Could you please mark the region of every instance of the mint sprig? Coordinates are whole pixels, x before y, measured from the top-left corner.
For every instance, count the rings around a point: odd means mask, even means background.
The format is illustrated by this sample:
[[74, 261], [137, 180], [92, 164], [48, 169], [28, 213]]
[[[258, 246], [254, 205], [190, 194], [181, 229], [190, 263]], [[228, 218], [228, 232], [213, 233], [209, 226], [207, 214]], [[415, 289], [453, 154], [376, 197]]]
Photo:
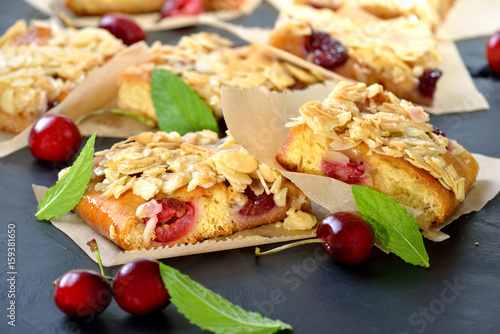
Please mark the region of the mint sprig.
[[36, 217], [40, 220], [48, 220], [62, 215], [72, 210], [79, 202], [83, 196], [90, 180], [93, 163], [94, 149], [96, 134], [95, 132], [88, 140], [85, 146], [78, 157], [65, 175], [53, 186], [48, 190], [42, 198], [37, 208]]
[[262, 317], [259, 313], [246, 311], [240, 307], [233, 304], [219, 295], [207, 289], [197, 282], [193, 281], [186, 275], [182, 274], [177, 270], [160, 262], [160, 272], [164, 283], [171, 297], [171, 301], [177, 308], [189, 321], [202, 329], [209, 330], [215, 333], [257, 333], [262, 334], [271, 333], [275, 333], [282, 330], [292, 330], [291, 326], [278, 320], [274, 320]]
[[208, 129], [213, 131], [219, 133], [217, 122], [212, 112], [196, 93], [181, 79], [174, 74], [163, 69], [154, 69], [151, 78], [151, 96], [158, 120], [160, 130], [167, 132], [176, 131], [182, 135], [188, 133]]
[[352, 185], [351, 187], [354, 198], [363, 218], [372, 226], [376, 237], [381, 243], [385, 247], [408, 263], [425, 267], [429, 267], [429, 258], [424, 245], [422, 235], [418, 227], [418, 222], [403, 206], [393, 199], [376, 191], [362, 186]]

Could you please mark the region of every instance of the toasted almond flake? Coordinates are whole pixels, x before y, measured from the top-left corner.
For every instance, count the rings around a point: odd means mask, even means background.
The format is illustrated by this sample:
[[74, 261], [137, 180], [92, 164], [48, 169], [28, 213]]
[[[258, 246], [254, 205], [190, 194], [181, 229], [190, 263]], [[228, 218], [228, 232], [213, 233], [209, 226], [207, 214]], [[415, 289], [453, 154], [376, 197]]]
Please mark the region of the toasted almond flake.
[[158, 219], [156, 215], [150, 218], [149, 218], [146, 224], [146, 226], [143, 233], [143, 244], [148, 245], [151, 241], [151, 240], [155, 238], [154, 230], [158, 221]]
[[224, 154], [218, 154], [213, 157], [218, 162], [222, 163], [231, 169], [237, 172], [248, 174], [254, 172], [258, 168], [258, 164], [256, 159], [248, 154], [240, 152], [228, 152]]
[[418, 107], [412, 107], [408, 109], [408, 113], [412, 120], [413, 119], [415, 122], [420, 123], [424, 123], [429, 121], [429, 115], [423, 111], [422, 107], [416, 106]]
[[349, 163], [350, 159], [344, 154], [339, 152], [333, 151], [327, 151], [325, 156], [324, 159], [328, 162], [332, 163], [333, 164], [339, 164], [346, 165]]

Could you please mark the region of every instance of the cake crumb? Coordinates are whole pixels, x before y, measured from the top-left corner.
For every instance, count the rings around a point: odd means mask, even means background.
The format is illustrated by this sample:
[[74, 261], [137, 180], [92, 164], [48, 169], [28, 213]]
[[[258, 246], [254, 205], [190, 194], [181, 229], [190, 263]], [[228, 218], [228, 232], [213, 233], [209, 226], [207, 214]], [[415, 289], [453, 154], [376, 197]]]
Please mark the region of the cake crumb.
[[478, 246], [480, 244], [477, 242], [475, 242], [475, 246]]

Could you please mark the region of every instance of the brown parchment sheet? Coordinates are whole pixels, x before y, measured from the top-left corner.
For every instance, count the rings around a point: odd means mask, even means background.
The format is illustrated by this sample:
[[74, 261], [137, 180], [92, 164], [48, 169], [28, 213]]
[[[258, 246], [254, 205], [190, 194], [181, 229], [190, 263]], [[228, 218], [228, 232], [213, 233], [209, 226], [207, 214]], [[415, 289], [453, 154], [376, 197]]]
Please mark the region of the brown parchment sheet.
[[[454, 42], [448, 39], [440, 39], [438, 42], [438, 50], [442, 58], [442, 63], [440, 67], [443, 73], [441, 78], [438, 82], [433, 107], [423, 107], [428, 112], [436, 115], [452, 113], [467, 112], [489, 109], [489, 104], [486, 99], [477, 89], [464, 63]], [[260, 28], [242, 27], [218, 20], [210, 18], [205, 20], [203, 23], [225, 29], [250, 43], [258, 44], [270, 54], [272, 54], [309, 70], [318, 72], [334, 81], [343, 80], [351, 80], [345, 78], [334, 72], [325, 69], [321, 67], [289, 53], [266, 44], [270, 33], [270, 29]]]
[[[449, 38], [453, 40], [460, 40], [484, 36], [487, 36], [500, 29], [498, 22], [500, 15], [500, 4], [498, 0], [457, 0], [436, 32], [437, 36], [444, 38]], [[278, 10], [293, 5], [293, 0], [266, 0]], [[363, 16], [368, 18], [372, 14], [368, 14]], [[348, 3], [356, 1], [347, 1]]]
[[499, 19], [500, 17], [500, 2], [497, 0], [458, 0], [448, 14], [444, 22], [437, 32], [438, 36], [445, 38], [450, 38], [454, 40], [460, 40], [484, 36], [488, 36], [500, 29]]
[[[327, 85], [314, 85], [302, 91], [293, 93], [282, 93], [270, 92], [257, 89], [245, 90], [234, 88], [224, 87], [222, 93], [222, 107], [227, 125], [232, 136], [250, 153], [264, 163], [278, 170], [293, 182], [312, 200], [332, 212], [341, 211], [357, 211], [350, 187], [348, 184], [326, 177], [286, 171], [275, 161], [275, 156], [279, 148], [286, 140], [289, 130], [285, 125], [293, 117], [299, 117], [299, 109], [304, 103], [315, 100], [322, 101], [326, 98], [335, 84], [331, 83]], [[455, 210], [446, 223], [429, 230], [424, 218], [414, 210], [410, 210], [419, 221], [419, 227], [424, 231], [423, 235], [434, 241], [444, 241], [448, 236], [439, 230], [462, 215], [474, 211], [478, 211], [500, 191], [500, 176], [497, 172], [500, 168], [500, 159], [474, 154], [480, 166], [476, 187], [472, 188], [464, 201]]]
[[[54, 114], [63, 114], [75, 121], [81, 116], [100, 109], [107, 109], [113, 106], [118, 92], [118, 75], [124, 71], [128, 66], [149, 60], [146, 43], [141, 42], [131, 46], [117, 54], [106, 64], [90, 73], [62, 102], [47, 113]], [[112, 114], [104, 114], [97, 117], [91, 117], [79, 124], [80, 132], [84, 135], [90, 135], [97, 131], [99, 136], [120, 137], [125, 138], [150, 129], [143, 123], [129, 117]], [[0, 131], [0, 158], [12, 153], [27, 146], [29, 134], [33, 125], [16, 135], [10, 134]]]
[[[238, 17], [250, 14], [261, 4], [262, 0], [246, 0], [244, 4], [237, 10], [227, 10], [212, 12], [206, 12], [199, 15], [189, 16], [184, 16], [172, 17], [161, 19], [160, 13], [153, 13], [132, 15], [133, 19], [146, 31], [152, 31], [176, 29], [200, 24], [201, 20], [206, 17], [224, 20], [234, 19]], [[100, 16], [80, 16], [76, 15], [69, 9], [64, 6], [63, 0], [23, 0], [47, 16], [57, 16], [59, 12], [63, 13], [75, 24], [80, 27], [93, 26], [98, 26]]]
[[[160, 259], [183, 256], [227, 250], [296, 240], [310, 238], [315, 236], [315, 230], [287, 230], [275, 224], [264, 225], [256, 228], [236, 233], [229, 236], [208, 239], [202, 242], [148, 250], [134, 251], [123, 250], [114, 243], [97, 232], [90, 226], [79, 216], [75, 212], [71, 212], [59, 217], [51, 220], [52, 224], [67, 235], [90, 257], [96, 261], [95, 257], [86, 243], [95, 237], [100, 251], [100, 255], [104, 266], [112, 266], [126, 263], [135, 259], [147, 257], [151, 258]], [[47, 190], [47, 188], [42, 186], [33, 185], [33, 189], [38, 202]], [[322, 207], [315, 205], [313, 209], [313, 213], [318, 216], [323, 216], [327, 214]], [[253, 252], [253, 249], [248, 251]]]

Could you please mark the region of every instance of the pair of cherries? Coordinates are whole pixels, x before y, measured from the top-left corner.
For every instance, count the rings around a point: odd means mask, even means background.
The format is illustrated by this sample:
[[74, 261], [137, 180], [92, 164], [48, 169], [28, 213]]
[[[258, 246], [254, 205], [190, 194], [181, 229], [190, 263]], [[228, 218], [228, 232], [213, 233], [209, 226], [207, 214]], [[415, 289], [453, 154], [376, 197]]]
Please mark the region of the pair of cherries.
[[110, 285], [109, 279], [102, 274], [92, 270], [73, 270], [66, 273], [55, 282], [54, 297], [56, 306], [64, 313], [72, 318], [92, 319], [104, 311], [114, 298], [120, 308], [131, 314], [142, 315], [160, 311], [170, 304], [170, 296], [162, 280], [159, 269], [159, 262], [153, 259], [145, 258], [127, 263], [120, 268]]

